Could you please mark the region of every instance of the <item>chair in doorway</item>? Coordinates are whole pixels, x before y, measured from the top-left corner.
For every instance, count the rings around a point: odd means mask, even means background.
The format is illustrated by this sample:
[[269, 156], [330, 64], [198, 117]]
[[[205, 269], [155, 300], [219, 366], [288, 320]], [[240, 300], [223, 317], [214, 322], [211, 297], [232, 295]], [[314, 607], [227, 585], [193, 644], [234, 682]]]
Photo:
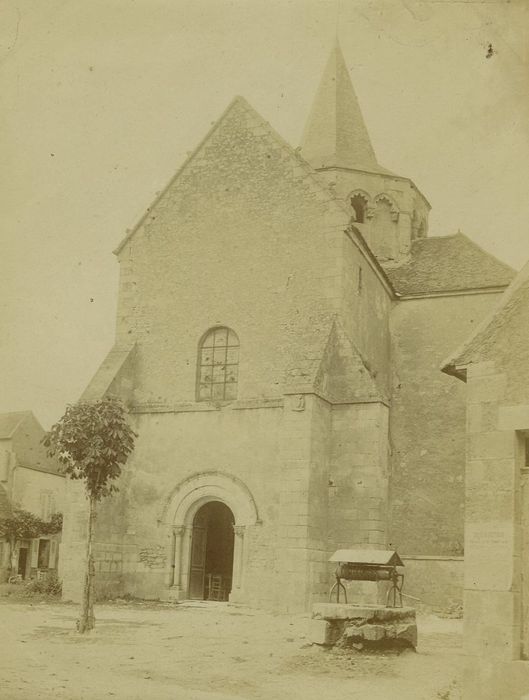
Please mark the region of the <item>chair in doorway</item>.
[[210, 582], [208, 599], [211, 600], [221, 601], [225, 600], [225, 589], [222, 575], [216, 574], [211, 575]]

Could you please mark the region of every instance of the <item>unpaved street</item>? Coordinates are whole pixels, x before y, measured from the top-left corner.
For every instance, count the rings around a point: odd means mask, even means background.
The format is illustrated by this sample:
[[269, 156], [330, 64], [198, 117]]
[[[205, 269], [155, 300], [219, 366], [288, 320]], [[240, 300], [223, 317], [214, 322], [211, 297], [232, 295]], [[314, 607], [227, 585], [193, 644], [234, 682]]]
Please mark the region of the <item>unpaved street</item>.
[[78, 607], [69, 604], [8, 602], [0, 601], [1, 638], [0, 697], [4, 700], [146, 700], [278, 700], [285, 697], [291, 700], [366, 700], [458, 700], [459, 694], [453, 682], [461, 670], [461, 622], [430, 617], [419, 618], [419, 651], [387, 656], [352, 654], [337, 650], [330, 651], [307, 644], [307, 616], [278, 616], [221, 603], [202, 603], [175, 605], [126, 603], [100, 604], [96, 607], [97, 627], [90, 635], [79, 636], [74, 629]]

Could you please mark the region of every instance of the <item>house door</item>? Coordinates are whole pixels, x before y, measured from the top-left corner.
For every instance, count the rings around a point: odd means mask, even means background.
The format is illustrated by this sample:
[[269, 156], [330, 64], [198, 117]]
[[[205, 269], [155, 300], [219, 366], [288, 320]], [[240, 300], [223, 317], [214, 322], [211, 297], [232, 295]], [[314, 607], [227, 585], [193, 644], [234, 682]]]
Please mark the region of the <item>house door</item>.
[[21, 578], [25, 578], [26, 574], [27, 561], [28, 555], [28, 547], [19, 548], [18, 567], [17, 573], [23, 577]]
[[189, 599], [202, 599], [227, 600], [231, 589], [233, 568], [234, 532], [234, 518], [230, 509], [223, 503], [216, 501], [211, 501], [200, 508], [197, 512], [193, 522], [190, 568]]
[[189, 598], [194, 599], [203, 599], [203, 595], [205, 572], [205, 568], [207, 533], [207, 519], [202, 507], [195, 516], [193, 523], [190, 570]]

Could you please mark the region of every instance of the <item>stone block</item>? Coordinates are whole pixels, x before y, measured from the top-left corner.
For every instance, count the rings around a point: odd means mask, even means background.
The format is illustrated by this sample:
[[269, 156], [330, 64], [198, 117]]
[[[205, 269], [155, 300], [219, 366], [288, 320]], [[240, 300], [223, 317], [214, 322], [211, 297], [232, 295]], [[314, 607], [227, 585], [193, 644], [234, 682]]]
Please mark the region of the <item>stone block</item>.
[[506, 378], [505, 374], [491, 374], [467, 383], [468, 404], [496, 401], [501, 400], [505, 392]]
[[499, 408], [499, 412], [498, 429], [507, 431], [524, 430], [529, 429], [529, 405], [518, 405], [516, 406], [503, 406]]
[[468, 455], [470, 459], [506, 459], [515, 457], [516, 445], [515, 434], [510, 431], [492, 431], [490, 432], [478, 433], [470, 434], [468, 438]]
[[492, 664], [490, 659], [483, 658], [469, 657], [465, 665], [463, 680], [463, 700], [524, 700], [529, 699], [529, 661], [503, 661], [495, 660]]
[[309, 619], [308, 639], [314, 644], [323, 645], [329, 645], [331, 637], [331, 626], [329, 622], [319, 619]]
[[368, 625], [363, 626], [363, 639], [370, 641], [377, 641], [383, 639], [385, 636], [385, 630], [383, 626], [379, 625]]

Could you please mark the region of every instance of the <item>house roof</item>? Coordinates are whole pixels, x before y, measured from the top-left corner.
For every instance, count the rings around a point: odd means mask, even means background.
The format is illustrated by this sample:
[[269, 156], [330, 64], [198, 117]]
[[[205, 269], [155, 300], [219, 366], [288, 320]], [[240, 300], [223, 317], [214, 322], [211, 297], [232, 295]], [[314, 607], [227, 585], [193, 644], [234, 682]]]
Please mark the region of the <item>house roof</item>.
[[29, 411], [23, 411], [21, 412], [9, 412], [0, 414], [0, 439], [10, 439], [21, 423], [27, 418], [33, 414]]
[[38, 471], [62, 476], [57, 461], [48, 457], [45, 449], [40, 440], [45, 431], [31, 411], [24, 411], [20, 412], [12, 412], [0, 414], [0, 439], [13, 439], [12, 448], [17, 456], [17, 466]]
[[398, 267], [386, 267], [386, 272], [398, 294], [402, 296], [417, 295], [474, 289], [483, 289], [508, 286], [516, 273], [508, 265], [500, 261], [485, 251], [459, 231], [456, 235], [420, 239], [413, 242], [410, 258]]
[[526, 358], [529, 339], [529, 261], [517, 275], [503, 295], [494, 309], [479, 325], [471, 336], [444, 361], [441, 368], [445, 372], [464, 379], [466, 375], [466, 367], [473, 363], [493, 358], [498, 345], [502, 346], [503, 350], [514, 356], [519, 349]]
[[301, 155], [316, 169], [321, 168], [338, 167], [363, 170], [387, 174], [391, 173], [378, 164], [363, 117], [340, 46], [337, 41], [327, 62], [306, 124], [301, 143]]

